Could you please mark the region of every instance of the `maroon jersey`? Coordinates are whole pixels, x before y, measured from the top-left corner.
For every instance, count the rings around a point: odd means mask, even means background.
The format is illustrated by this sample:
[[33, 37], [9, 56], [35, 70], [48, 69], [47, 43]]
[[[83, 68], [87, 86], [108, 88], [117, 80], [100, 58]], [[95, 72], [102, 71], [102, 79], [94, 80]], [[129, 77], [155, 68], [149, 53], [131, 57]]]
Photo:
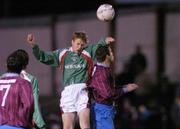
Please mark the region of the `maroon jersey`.
[[8, 73], [6, 74], [4, 74], [0, 79], [0, 125], [7, 125], [21, 127], [27, 128], [31, 128], [32, 126], [32, 117], [34, 109], [34, 101], [33, 97], [31, 84], [27, 81], [21, 78], [18, 74]]
[[90, 87], [92, 88], [94, 98], [97, 103], [107, 104], [108, 105], [112, 105], [114, 100], [119, 98], [121, 95], [125, 93], [125, 89], [123, 88], [116, 88], [114, 87], [114, 83], [113, 76], [112, 76], [110, 67], [103, 65], [105, 64], [97, 63], [94, 68], [94, 73], [89, 86]]

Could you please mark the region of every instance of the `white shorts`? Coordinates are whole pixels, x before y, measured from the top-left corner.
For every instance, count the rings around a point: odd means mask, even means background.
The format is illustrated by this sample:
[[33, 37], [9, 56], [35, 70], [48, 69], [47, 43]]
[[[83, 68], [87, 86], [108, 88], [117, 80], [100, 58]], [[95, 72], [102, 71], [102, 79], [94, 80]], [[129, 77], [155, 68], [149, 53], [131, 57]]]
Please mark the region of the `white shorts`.
[[82, 83], [78, 84], [73, 84], [65, 87], [61, 94], [60, 105], [60, 106], [62, 113], [73, 112], [79, 112], [83, 109], [87, 108], [89, 105], [89, 99], [88, 94], [87, 87], [85, 83]]

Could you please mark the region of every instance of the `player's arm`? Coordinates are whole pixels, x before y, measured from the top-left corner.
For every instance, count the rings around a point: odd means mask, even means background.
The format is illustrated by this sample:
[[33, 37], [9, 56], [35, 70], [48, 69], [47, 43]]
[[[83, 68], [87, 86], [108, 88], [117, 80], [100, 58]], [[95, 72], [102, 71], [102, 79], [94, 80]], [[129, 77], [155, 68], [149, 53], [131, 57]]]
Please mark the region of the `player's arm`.
[[46, 51], [41, 50], [37, 44], [36, 44], [35, 40], [35, 36], [32, 34], [28, 34], [27, 39], [27, 41], [31, 46], [33, 50], [33, 53], [36, 58], [36, 59], [45, 64], [52, 66], [57, 66], [55, 67], [59, 66], [59, 52], [58, 50], [56, 51], [44, 52]]
[[31, 45], [32, 49], [36, 44], [35, 41], [35, 36], [32, 34], [28, 34], [27, 37], [27, 42]]
[[138, 88], [138, 85], [131, 83], [133, 84], [128, 84], [123, 87], [124, 88], [120, 87], [115, 87], [111, 89], [112, 94], [112, 98], [115, 99], [117, 99], [124, 94], [128, 92], [130, 92]]
[[139, 86], [137, 84], [131, 83], [126, 85], [125, 85], [123, 89], [125, 93], [128, 92], [130, 92], [138, 88]]
[[39, 89], [38, 82], [36, 78], [33, 78], [32, 83], [33, 90], [34, 102], [34, 110], [33, 119], [37, 127], [41, 128], [45, 126], [45, 123], [42, 117], [41, 112], [39, 106]]
[[93, 48], [94, 46], [96, 50], [98, 47], [104, 45], [102, 46], [107, 45], [108, 45], [114, 42], [116, 40], [112, 37], [106, 37], [101, 39], [95, 44], [93, 44]]
[[97, 43], [87, 45], [87, 46], [86, 50], [90, 52], [92, 57], [94, 58], [95, 56], [95, 51], [96, 51], [98, 47], [108, 45], [114, 42], [115, 40], [115, 39], [111, 37], [108, 37], [100, 39]]
[[106, 44], [108, 45], [116, 41], [115, 40], [113, 37], [106, 37], [105, 40]]

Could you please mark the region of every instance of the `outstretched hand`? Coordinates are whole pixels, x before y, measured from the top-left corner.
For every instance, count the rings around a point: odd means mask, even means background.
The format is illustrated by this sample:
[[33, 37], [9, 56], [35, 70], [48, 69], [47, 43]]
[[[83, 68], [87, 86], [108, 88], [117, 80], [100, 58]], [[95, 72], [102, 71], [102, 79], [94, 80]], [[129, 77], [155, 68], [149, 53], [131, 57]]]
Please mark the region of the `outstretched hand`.
[[27, 41], [33, 48], [35, 45], [35, 38], [33, 34], [28, 34], [27, 37]]
[[111, 37], [106, 37], [105, 41], [106, 41], [107, 44], [112, 44], [110, 43], [115, 42], [115, 39]]
[[127, 87], [128, 92], [130, 92], [138, 88], [139, 86], [137, 84], [131, 83], [132, 84], [128, 84]]

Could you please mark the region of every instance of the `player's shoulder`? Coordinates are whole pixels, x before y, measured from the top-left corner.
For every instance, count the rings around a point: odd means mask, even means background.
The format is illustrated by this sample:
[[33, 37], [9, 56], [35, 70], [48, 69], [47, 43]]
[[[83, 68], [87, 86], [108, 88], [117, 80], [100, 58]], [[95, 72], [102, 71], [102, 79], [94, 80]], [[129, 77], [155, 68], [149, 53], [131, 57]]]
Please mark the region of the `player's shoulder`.
[[21, 85], [26, 85], [31, 86], [31, 82], [30, 82], [27, 80], [19, 76], [19, 77], [16, 78], [16, 83], [20, 84]]
[[71, 51], [71, 47], [65, 47], [67, 48], [63, 48], [56, 50], [59, 54], [61, 54], [65, 52], [69, 52], [68, 51], [70, 52]]
[[36, 76], [28, 72], [26, 72], [27, 76], [32, 80], [36, 79]]
[[96, 44], [87, 44], [84, 48], [83, 50], [87, 51], [87, 52], [91, 53], [95, 45]]
[[32, 80], [37, 80], [35, 76], [28, 72], [24, 70], [21, 72], [21, 77], [24, 78], [24, 79], [29, 81], [30, 82], [34, 81]]
[[60, 51], [59, 52], [59, 59], [62, 60], [60, 59], [69, 53], [72, 52], [72, 48], [70, 47], [66, 47], [68, 48], [65, 48]]
[[2, 75], [0, 79], [1, 81], [0, 82], [4, 83], [5, 84], [6, 83], [16, 85], [23, 85], [21, 84], [26, 85], [31, 85], [30, 82], [29, 82], [21, 77], [19, 74], [11, 73], [6, 73]]
[[19, 77], [16, 78], [17, 81], [15, 82], [30, 82], [25, 79], [19, 76]]
[[12, 84], [16, 82], [17, 81], [17, 77], [6, 76], [2, 75], [0, 78], [0, 84]]

